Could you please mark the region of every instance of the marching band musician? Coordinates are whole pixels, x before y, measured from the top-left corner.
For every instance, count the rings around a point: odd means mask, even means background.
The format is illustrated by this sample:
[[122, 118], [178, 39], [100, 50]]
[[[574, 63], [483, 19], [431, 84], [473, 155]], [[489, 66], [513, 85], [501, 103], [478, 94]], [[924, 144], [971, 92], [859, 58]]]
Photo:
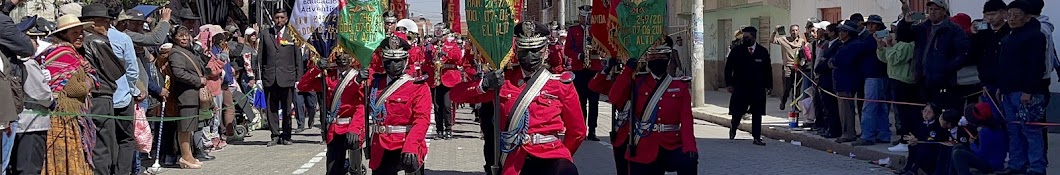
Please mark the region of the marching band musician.
[[418, 27], [414, 21], [410, 19], [402, 19], [398, 21], [394, 35], [407, 41], [411, 47], [409, 51], [409, 62], [411, 67], [407, 71], [408, 74], [416, 78], [426, 78], [425, 69], [422, 69], [423, 65], [427, 63], [425, 53], [425, 49], [423, 45], [419, 44], [419, 39]]
[[592, 7], [587, 5], [579, 7], [579, 14], [583, 19], [579, 24], [568, 28], [567, 32], [570, 36], [570, 40], [566, 42], [567, 46], [564, 54], [569, 58], [571, 69], [576, 77], [585, 77], [583, 78], [575, 78], [574, 85], [580, 97], [579, 101], [582, 107], [585, 111], [586, 121], [588, 125], [588, 135], [587, 140], [595, 141], [599, 141], [595, 132], [597, 124], [599, 99], [599, 94], [589, 89], [588, 85], [591, 77], [604, 69], [602, 60], [589, 53], [592, 52], [588, 46], [590, 43], [587, 39], [589, 22], [588, 21], [588, 16]]
[[[454, 87], [453, 95], [455, 102], [476, 103], [488, 102], [495, 98], [499, 100], [500, 125], [502, 142], [500, 158], [503, 162], [501, 171], [503, 175], [528, 174], [578, 174], [572, 158], [584, 138], [586, 130], [582, 116], [581, 108], [575, 105], [578, 98], [569, 78], [565, 79], [553, 74], [548, 70], [544, 59], [548, 51], [546, 45], [549, 30], [543, 24], [527, 21], [516, 25], [514, 29], [516, 36], [516, 57], [519, 63], [518, 70], [510, 71], [507, 77], [502, 74], [503, 70], [486, 73], [484, 80], [461, 83]], [[558, 136], [561, 132], [565, 135], [562, 139]]]
[[396, 30], [396, 24], [398, 21], [398, 19], [396, 15], [396, 12], [388, 10], [388, 11], [384, 12], [383, 15], [385, 27], [385, 34], [388, 36], [392, 35]]
[[660, 45], [649, 51], [649, 55], [643, 58], [647, 64], [640, 63], [649, 71], [644, 75], [635, 75], [634, 69], [626, 69], [617, 78], [609, 94], [611, 100], [633, 107], [633, 111], [628, 111], [628, 121], [633, 121], [623, 128], [633, 130], [625, 144], [626, 150], [625, 158], [628, 162], [628, 174], [662, 174], [666, 171], [675, 171], [680, 175], [696, 174], [697, 168], [698, 153], [693, 132], [693, 122], [691, 108], [691, 97], [688, 91], [691, 78], [686, 76], [674, 77], [670, 68], [673, 57], [672, 39], [665, 35]]
[[[629, 101], [617, 101], [611, 100], [612, 108], [617, 110], [613, 111], [611, 132], [609, 133], [610, 141], [612, 144], [613, 157], [615, 161], [617, 175], [628, 175], [628, 161], [625, 156], [627, 139], [629, 135], [629, 126], [624, 124], [628, 121], [628, 107], [623, 107]], [[609, 58], [604, 70], [594, 76], [592, 80], [588, 83], [588, 88], [596, 93], [609, 94], [614, 84], [614, 80], [618, 77], [620, 73], [624, 72], [624, 68], [616, 56]], [[601, 57], [607, 58], [607, 55], [601, 55]]]
[[560, 30], [552, 30], [549, 41], [548, 50], [549, 50], [548, 59], [549, 70], [555, 73], [560, 73], [568, 71], [570, 66], [569, 63], [565, 57], [564, 52], [567, 34], [566, 31]]
[[[450, 99], [449, 94], [451, 87], [463, 81], [466, 75], [462, 72], [466, 64], [463, 54], [463, 49], [459, 46], [453, 33], [443, 33], [444, 38], [440, 45], [435, 47], [433, 65], [434, 71], [429, 81], [435, 81], [436, 86], [433, 91], [436, 136], [441, 139], [453, 139], [452, 128], [454, 123], [453, 112], [451, 108], [453, 103]], [[444, 32], [449, 30], [443, 26]]]
[[416, 79], [407, 74], [410, 46], [408, 42], [397, 37], [388, 37], [383, 41], [382, 54], [384, 74], [377, 74], [372, 77], [368, 105], [374, 129], [371, 145], [371, 158], [368, 164], [375, 174], [391, 175], [403, 170], [407, 174], [423, 174], [423, 161], [428, 151], [425, 138], [427, 130], [430, 124], [431, 102], [429, 87], [424, 83], [424, 79]]
[[[355, 70], [351, 64], [352, 58], [340, 49], [336, 49], [331, 56], [336, 65], [331, 65], [327, 59], [318, 60], [316, 65], [310, 65], [307, 73], [302, 76], [298, 84], [298, 90], [309, 92], [318, 92], [323, 90], [320, 81], [324, 80], [328, 87], [324, 97], [327, 104], [321, 105], [329, 114], [328, 124], [325, 135], [325, 142], [327, 146], [326, 159], [327, 175], [344, 175], [348, 172], [355, 175], [365, 174], [365, 170], [361, 163], [362, 149], [365, 133], [364, 127], [365, 125], [363, 83], [367, 80], [369, 73]], [[357, 165], [350, 167], [344, 166], [349, 156], [349, 165]], [[327, 69], [325, 77], [319, 76]]]

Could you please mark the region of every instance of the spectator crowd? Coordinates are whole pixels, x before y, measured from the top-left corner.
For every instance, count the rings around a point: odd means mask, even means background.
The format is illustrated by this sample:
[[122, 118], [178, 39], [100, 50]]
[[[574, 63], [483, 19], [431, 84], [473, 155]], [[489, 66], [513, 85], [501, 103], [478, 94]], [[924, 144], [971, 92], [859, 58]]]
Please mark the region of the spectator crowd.
[[[852, 14], [848, 20], [825, 22], [812, 17], [804, 27], [806, 33], [800, 33], [800, 25], [780, 26], [773, 32], [772, 44], [781, 45], [785, 66], [784, 80], [795, 101], [814, 101], [812, 106], [798, 105], [792, 115], [812, 111], [814, 117], [812, 129], [825, 138], [834, 138], [836, 143], [849, 143], [855, 146], [891, 144], [889, 151], [908, 153], [908, 162], [896, 174], [969, 174], [973, 172], [1004, 174], [1046, 174], [1046, 107], [1050, 100], [1049, 86], [1058, 67], [1056, 52], [1052, 39], [1053, 27], [1047, 16], [1042, 15], [1046, 2], [1041, 0], [987, 1], [982, 7], [982, 19], [972, 20], [967, 13], [952, 12], [948, 3], [968, 3], [961, 1], [930, 1], [925, 4], [926, 12], [912, 12], [908, 1], [903, 0], [902, 13], [898, 19], [884, 19], [879, 15]], [[789, 95], [785, 95], [781, 109], [787, 108]], [[733, 45], [754, 41], [736, 39]], [[737, 35], [748, 33], [738, 31]]]

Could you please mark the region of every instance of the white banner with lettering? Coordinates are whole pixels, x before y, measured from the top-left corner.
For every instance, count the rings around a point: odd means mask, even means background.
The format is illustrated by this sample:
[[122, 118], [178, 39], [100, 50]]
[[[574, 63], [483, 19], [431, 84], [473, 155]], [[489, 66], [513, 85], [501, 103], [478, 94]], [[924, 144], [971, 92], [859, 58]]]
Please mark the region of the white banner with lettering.
[[320, 30], [327, 33], [327, 28], [323, 28], [329, 14], [338, 7], [339, 4], [334, 0], [296, 0], [292, 10], [292, 13], [289, 19], [289, 23], [295, 29], [302, 39], [309, 39], [313, 31]]

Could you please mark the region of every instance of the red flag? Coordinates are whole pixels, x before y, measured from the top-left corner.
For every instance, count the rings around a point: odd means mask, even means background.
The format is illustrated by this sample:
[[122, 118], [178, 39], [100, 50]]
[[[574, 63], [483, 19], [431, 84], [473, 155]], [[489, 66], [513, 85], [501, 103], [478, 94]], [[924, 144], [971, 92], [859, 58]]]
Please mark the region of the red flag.
[[[617, 0], [605, 1], [596, 0], [598, 1], [593, 1], [590, 17], [591, 21], [590, 26], [590, 36], [594, 39], [593, 43], [597, 43], [598, 49], [600, 49], [607, 54], [614, 57], [622, 57], [625, 55], [623, 46], [617, 43], [617, 39], [614, 35], [618, 34], [616, 29], [620, 27], [618, 22], [616, 10], [621, 1]], [[610, 4], [604, 4], [608, 2]]]
[[447, 6], [449, 11], [446, 13], [449, 13], [448, 17], [450, 18], [446, 20], [450, 24], [449, 28], [450, 28], [452, 33], [458, 33], [456, 34], [462, 33], [461, 17], [460, 0], [446, 0], [445, 2]]
[[406, 0], [389, 0], [389, 5], [390, 9], [396, 13], [397, 20], [398, 19], [407, 19], [408, 17], [408, 9], [406, 5]]

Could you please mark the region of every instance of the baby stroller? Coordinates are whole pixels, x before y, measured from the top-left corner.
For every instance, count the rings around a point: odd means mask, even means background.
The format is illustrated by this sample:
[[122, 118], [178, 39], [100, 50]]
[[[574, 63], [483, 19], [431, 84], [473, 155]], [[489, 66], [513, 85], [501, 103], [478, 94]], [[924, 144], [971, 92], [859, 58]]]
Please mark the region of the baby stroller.
[[247, 86], [241, 86], [233, 96], [236, 117], [234, 121], [234, 135], [228, 140], [237, 141], [241, 141], [246, 137], [251, 137], [250, 131], [255, 129], [259, 122], [257, 119], [260, 109], [264, 109], [265, 102], [264, 93], [259, 88], [250, 88]]

